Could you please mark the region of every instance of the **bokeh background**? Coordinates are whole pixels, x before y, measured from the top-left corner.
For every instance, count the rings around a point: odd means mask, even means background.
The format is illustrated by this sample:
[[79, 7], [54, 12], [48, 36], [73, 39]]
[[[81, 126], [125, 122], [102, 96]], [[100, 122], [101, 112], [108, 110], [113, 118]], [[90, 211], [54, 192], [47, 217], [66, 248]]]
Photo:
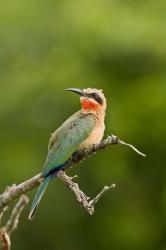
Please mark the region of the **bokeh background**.
[[[57, 127], [68, 117], [80, 108], [78, 97], [73, 94], [65, 92], [63, 88], [72, 87], [91, 87], [102, 88], [107, 98], [108, 105], [106, 121], [106, 135], [115, 134], [126, 141], [135, 145], [146, 154], [148, 158], [142, 158], [124, 146], [114, 146], [97, 154], [79, 165], [68, 171], [69, 174], [79, 174], [77, 180], [84, 191], [91, 196], [95, 195], [103, 186], [115, 182], [118, 187], [106, 195], [96, 206], [96, 214], [91, 218], [77, 203], [72, 193], [68, 191], [60, 181], [56, 180], [51, 183], [42, 201], [35, 220], [31, 223], [27, 219], [30, 205], [23, 211], [19, 227], [12, 237], [12, 249], [69, 250], [99, 249], [104, 250], [112, 249], [117, 250], [166, 250], [166, 178], [165, 159], [166, 119], [165, 115], [166, 99], [166, 2], [162, 0], [116, 0], [90, 1], [66, 0], [62, 1], [52, 0], [7, 0], [1, 1], [0, 16], [0, 188], [2, 192], [7, 185], [21, 182], [38, 173], [41, 169], [47, 153], [47, 145], [50, 134]], [[33, 190], [29, 194], [31, 200], [37, 190]], [[2, 224], [7, 220], [7, 212]]]

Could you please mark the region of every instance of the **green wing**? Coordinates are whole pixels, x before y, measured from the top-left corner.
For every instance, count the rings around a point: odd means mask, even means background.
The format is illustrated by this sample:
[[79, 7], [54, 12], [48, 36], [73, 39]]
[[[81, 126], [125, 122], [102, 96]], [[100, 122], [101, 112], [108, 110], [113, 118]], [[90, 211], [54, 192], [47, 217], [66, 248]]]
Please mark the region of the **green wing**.
[[96, 121], [95, 117], [91, 114], [83, 114], [80, 112], [78, 112], [71, 117], [60, 127], [54, 132], [50, 140], [49, 146], [49, 150], [47, 158], [45, 163], [43, 172], [43, 176], [47, 176], [51, 170], [55, 170], [62, 166], [77, 149], [82, 142], [87, 138], [95, 126], [96, 122]]

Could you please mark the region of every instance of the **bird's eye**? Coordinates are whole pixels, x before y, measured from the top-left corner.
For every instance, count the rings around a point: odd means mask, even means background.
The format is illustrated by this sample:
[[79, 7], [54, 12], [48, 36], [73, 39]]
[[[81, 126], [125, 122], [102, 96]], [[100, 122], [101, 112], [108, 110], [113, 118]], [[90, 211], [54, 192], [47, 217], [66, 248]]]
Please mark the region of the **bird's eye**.
[[94, 98], [98, 97], [98, 94], [94, 93], [91, 93], [91, 96]]
[[103, 101], [101, 97], [96, 93], [91, 93], [90, 96], [97, 102], [102, 105], [103, 103]]

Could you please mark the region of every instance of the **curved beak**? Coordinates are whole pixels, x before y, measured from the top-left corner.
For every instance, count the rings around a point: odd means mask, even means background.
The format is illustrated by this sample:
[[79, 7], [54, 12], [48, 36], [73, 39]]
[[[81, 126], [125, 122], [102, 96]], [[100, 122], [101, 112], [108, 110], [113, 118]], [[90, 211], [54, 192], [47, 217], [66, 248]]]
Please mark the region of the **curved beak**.
[[68, 88], [64, 90], [69, 91], [71, 91], [78, 94], [78, 95], [83, 96], [87, 96], [87, 94], [82, 90], [78, 88]]

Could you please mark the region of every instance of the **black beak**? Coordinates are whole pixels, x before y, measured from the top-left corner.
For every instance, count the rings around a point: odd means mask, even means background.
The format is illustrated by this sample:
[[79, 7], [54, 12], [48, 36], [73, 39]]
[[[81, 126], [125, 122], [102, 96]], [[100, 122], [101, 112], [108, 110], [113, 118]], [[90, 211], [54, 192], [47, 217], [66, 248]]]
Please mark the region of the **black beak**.
[[83, 96], [87, 96], [87, 94], [82, 90], [78, 88], [68, 88], [64, 90], [69, 91], [71, 91], [78, 94], [78, 95]]

